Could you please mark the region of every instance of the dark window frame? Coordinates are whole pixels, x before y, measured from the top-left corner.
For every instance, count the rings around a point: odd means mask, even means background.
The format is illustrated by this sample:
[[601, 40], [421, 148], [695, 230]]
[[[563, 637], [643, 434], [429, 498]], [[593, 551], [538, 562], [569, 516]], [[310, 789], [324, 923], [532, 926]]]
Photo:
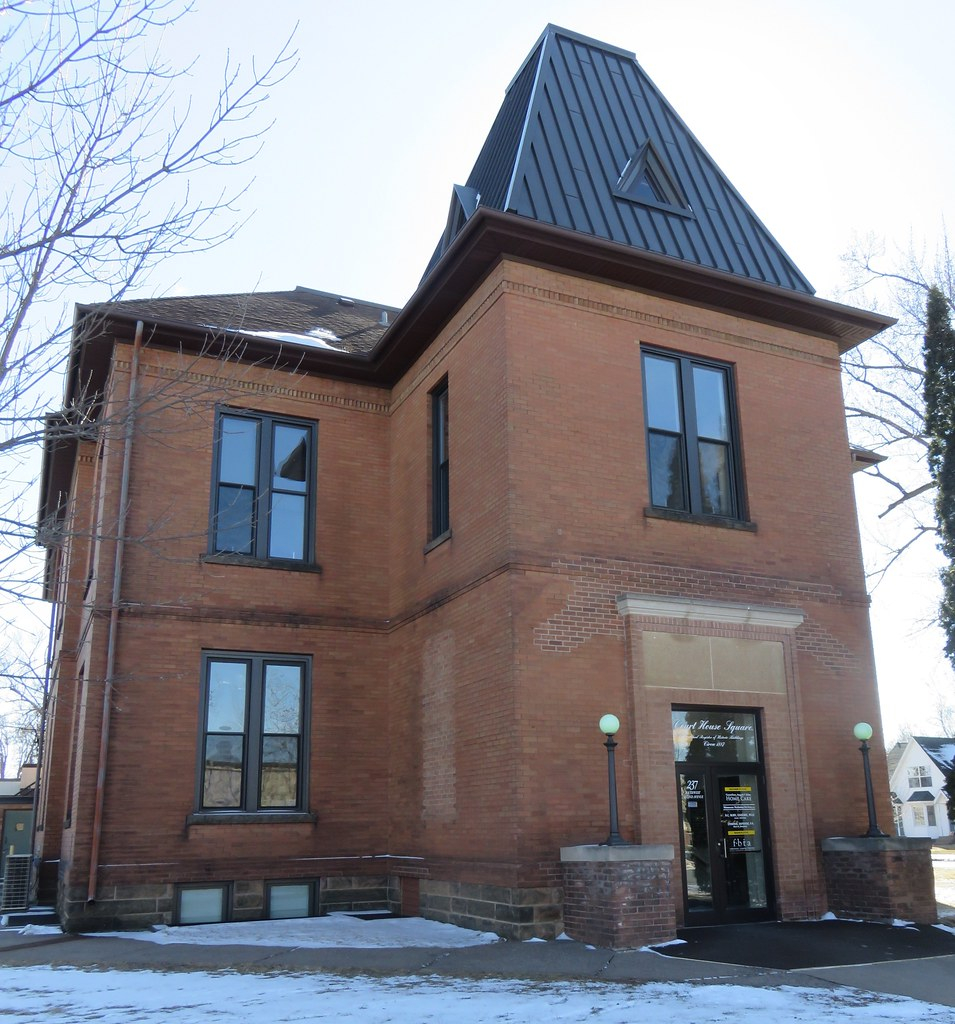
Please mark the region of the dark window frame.
[[[263, 565], [294, 568], [315, 567], [315, 529], [317, 502], [317, 475], [318, 423], [313, 420], [220, 405], [215, 409], [215, 418], [207, 550], [208, 557], [241, 564]], [[269, 555], [270, 527], [274, 494], [283, 492], [274, 487], [272, 472], [273, 429], [278, 425], [306, 431], [310, 450], [306, 465], [303, 537], [303, 553], [301, 558]], [[243, 419], [258, 425], [252, 502], [250, 552], [239, 551], [219, 543], [219, 528], [224, 509], [220, 507], [220, 487], [229, 486], [220, 479], [222, 471], [222, 439], [223, 421], [228, 418]]]
[[430, 531], [429, 540], [434, 541], [450, 534], [450, 487], [449, 430], [449, 394], [448, 379], [446, 375], [429, 393], [431, 462], [430, 477]]
[[[177, 926], [188, 927], [197, 926], [204, 923], [228, 923], [232, 918], [232, 882], [216, 882], [207, 882], [183, 883], [176, 886], [175, 915], [175, 922]], [[184, 892], [192, 890], [216, 890], [220, 890], [221, 896], [221, 915], [218, 922], [182, 922], [182, 897]]]
[[318, 916], [319, 899], [317, 890], [319, 885], [318, 879], [269, 879], [265, 883], [264, 917], [269, 920], [295, 920], [300, 918], [275, 917], [272, 913], [272, 893], [273, 889], [285, 886], [293, 886], [307, 888], [308, 892], [308, 904], [306, 918]]
[[[301, 819], [308, 806], [312, 665], [312, 656], [267, 652], [244, 652], [217, 650], [204, 650], [201, 659], [200, 694], [195, 795], [196, 819], [203, 820], [246, 818], [273, 821], [289, 818]], [[275, 734], [266, 732], [264, 722], [264, 697], [267, 665], [294, 665], [302, 669], [297, 759], [296, 796], [294, 806], [261, 805], [261, 771], [263, 763], [263, 740], [272, 735], [292, 736], [292, 733]], [[243, 727], [242, 732], [207, 729], [210, 693], [210, 670], [213, 663], [246, 665], [246, 686]], [[227, 806], [205, 803], [206, 755], [209, 736], [242, 736], [241, 775], [238, 803]]]
[[[742, 449], [736, 399], [735, 368], [732, 364], [653, 346], [641, 346], [641, 367], [648, 487], [650, 502], [647, 512], [652, 515], [728, 525], [736, 525], [748, 522], [742, 467]], [[647, 358], [668, 361], [676, 365], [677, 395], [679, 405], [680, 431], [667, 430], [649, 425]], [[729, 439], [724, 440], [700, 434], [698, 426], [694, 374], [695, 368], [717, 372], [723, 376]], [[676, 439], [682, 460], [683, 507], [654, 502], [653, 491], [654, 459], [652, 441], [655, 436]], [[730, 504], [728, 513], [714, 512], [705, 510], [701, 477], [700, 444], [722, 445], [727, 450], [726, 465], [728, 480], [727, 494]]]

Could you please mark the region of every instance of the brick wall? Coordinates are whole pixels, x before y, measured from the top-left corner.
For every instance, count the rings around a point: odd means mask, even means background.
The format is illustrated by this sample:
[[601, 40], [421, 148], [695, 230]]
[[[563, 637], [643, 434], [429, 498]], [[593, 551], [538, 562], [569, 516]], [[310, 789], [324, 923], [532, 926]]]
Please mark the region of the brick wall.
[[[199, 359], [185, 366], [176, 354], [144, 350], [141, 387], [151, 395], [135, 434], [130, 490], [132, 504], [120, 616], [100, 874], [104, 885], [146, 885], [207, 878], [249, 883], [315, 873], [311, 859], [389, 854], [421, 864], [421, 907], [453, 895], [426, 885], [492, 885], [505, 893], [483, 903], [519, 902], [523, 889], [551, 889], [560, 846], [597, 842], [606, 835], [606, 765], [596, 720], [610, 710], [623, 719], [617, 763], [622, 834], [633, 842], [679, 844], [669, 710], [674, 703], [754, 708], [762, 715], [779, 911], [783, 917], [813, 913], [824, 900], [817, 838], [855, 829], [861, 804], [845, 796], [859, 772], [851, 724], [878, 718], [835, 345], [831, 341], [505, 260], [494, 267], [392, 391]], [[309, 654], [314, 660], [309, 821], [278, 824], [193, 824], [201, 651], [214, 650]], [[319, 573], [228, 565], [205, 560], [216, 403], [318, 421], [318, 482], [315, 533]], [[746, 497], [753, 529], [737, 530], [649, 517], [639, 345], [696, 353], [735, 365]], [[677, 632], [688, 627], [673, 620], [627, 624], [614, 605], [621, 592], [689, 596], [802, 609], [805, 622], [790, 634], [695, 625], [708, 635], [772, 640], [785, 646], [785, 693], [647, 688], [641, 674], [643, 628]], [[73, 796], [58, 799], [75, 810], [60, 847], [65, 884], [80, 890], [87, 872], [105, 666], [108, 604], [121, 449], [110, 432], [77, 486], [96, 520], [90, 605], [63, 641], [60, 684], [64, 708], [80, 671]], [[451, 537], [437, 547], [428, 546], [428, 392], [447, 375], [450, 393]], [[128, 348], [118, 348], [109, 404], [121, 409], [129, 374]], [[57, 766], [66, 762], [70, 731], [58, 718], [54, 731]], [[877, 746], [873, 745], [877, 798], [888, 807]]]
[[880, 838], [832, 838], [823, 840], [822, 844], [829, 908], [837, 916], [883, 923], [902, 920], [923, 924], [934, 924], [937, 920], [934, 876], [931, 858], [931, 839], [908, 839], [897, 837]]
[[671, 878], [673, 848], [665, 846], [648, 848], [620, 846], [579, 848], [564, 850], [564, 927], [568, 936], [583, 943], [616, 949], [638, 948], [646, 945], [670, 941], [676, 937], [676, 903], [678, 897]]

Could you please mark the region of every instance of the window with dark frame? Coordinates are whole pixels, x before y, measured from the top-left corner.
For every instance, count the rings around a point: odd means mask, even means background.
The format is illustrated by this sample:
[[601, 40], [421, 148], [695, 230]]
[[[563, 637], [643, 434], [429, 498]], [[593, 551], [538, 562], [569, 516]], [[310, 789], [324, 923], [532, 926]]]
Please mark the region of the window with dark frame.
[[743, 505], [740, 484], [738, 432], [735, 417], [731, 366], [663, 351], [644, 349], [642, 354], [645, 414], [651, 506], [700, 515], [743, 519]]
[[195, 884], [179, 886], [176, 915], [176, 923], [180, 925], [219, 923], [228, 920], [230, 886], [226, 884], [216, 884], [210, 885]]
[[432, 452], [431, 475], [431, 539], [435, 539], [444, 535], [450, 530], [448, 416], [448, 382], [446, 377], [431, 393], [431, 446]]
[[307, 710], [309, 706], [310, 662], [307, 658], [208, 652], [203, 656], [203, 686], [202, 725], [197, 805], [200, 810], [230, 812], [299, 811], [305, 808], [306, 744]]
[[267, 881], [266, 886], [266, 917], [270, 919], [282, 919], [301, 918], [313, 916], [315, 912], [315, 884], [310, 881]]
[[313, 558], [316, 423], [222, 408], [217, 415], [210, 549], [213, 553], [243, 556], [262, 561], [310, 562]]

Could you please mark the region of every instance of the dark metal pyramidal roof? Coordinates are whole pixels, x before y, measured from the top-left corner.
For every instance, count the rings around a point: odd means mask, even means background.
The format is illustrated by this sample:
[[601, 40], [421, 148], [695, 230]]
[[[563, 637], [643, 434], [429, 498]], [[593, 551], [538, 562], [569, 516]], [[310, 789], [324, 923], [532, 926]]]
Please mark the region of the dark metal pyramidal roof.
[[641, 68], [634, 54], [549, 24], [508, 88], [505, 99], [465, 186], [455, 186], [447, 226], [429, 266], [430, 271], [477, 208], [490, 207], [723, 272], [808, 294], [815, 291]]

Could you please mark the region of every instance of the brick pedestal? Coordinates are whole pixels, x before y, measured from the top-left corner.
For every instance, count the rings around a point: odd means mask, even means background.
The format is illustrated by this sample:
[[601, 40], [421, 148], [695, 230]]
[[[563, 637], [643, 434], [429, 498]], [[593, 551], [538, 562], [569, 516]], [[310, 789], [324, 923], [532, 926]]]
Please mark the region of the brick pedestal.
[[938, 920], [931, 857], [932, 839], [895, 837], [873, 838], [839, 838], [822, 839], [822, 849], [829, 908], [837, 916], [880, 922], [902, 919], [921, 924], [933, 924]]
[[671, 940], [676, 937], [675, 901], [671, 883], [673, 847], [669, 845], [585, 846], [562, 848], [561, 855], [564, 877], [564, 930], [569, 937], [588, 944], [615, 949], [633, 948]]

